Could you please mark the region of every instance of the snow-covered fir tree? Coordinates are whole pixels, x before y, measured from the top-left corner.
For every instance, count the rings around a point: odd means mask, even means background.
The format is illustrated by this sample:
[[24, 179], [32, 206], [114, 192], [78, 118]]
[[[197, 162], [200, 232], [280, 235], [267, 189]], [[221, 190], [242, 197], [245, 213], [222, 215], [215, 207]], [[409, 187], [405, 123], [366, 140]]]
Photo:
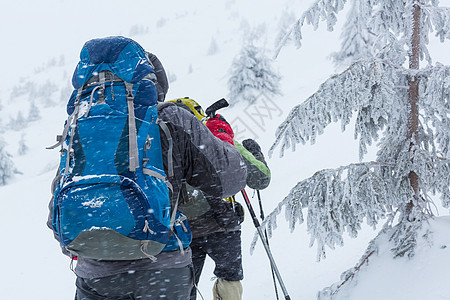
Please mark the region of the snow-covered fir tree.
[[[307, 229], [311, 237], [311, 245], [316, 243], [318, 247], [317, 260], [326, 257], [326, 247], [334, 249], [336, 245], [343, 246], [343, 235], [346, 231], [351, 237], [356, 237], [364, 221], [374, 227], [383, 219], [387, 220], [379, 236], [387, 234], [392, 245], [393, 257], [413, 255], [418, 238], [417, 233], [423, 222], [432, 215], [430, 208], [432, 195], [438, 195], [444, 207], [450, 207], [450, 67], [439, 63], [433, 64], [427, 45], [432, 32], [443, 41], [450, 38], [450, 8], [440, 7], [438, 0], [317, 0], [292, 27], [288, 34], [294, 38], [297, 46], [301, 46], [302, 28], [305, 22], [317, 28], [321, 20], [325, 20], [329, 30], [333, 30], [339, 12], [348, 4], [353, 5], [344, 30], [340, 59], [352, 58], [353, 63], [342, 73], [332, 76], [322, 84], [317, 92], [292, 109], [285, 121], [279, 127], [270, 154], [279, 149], [281, 157], [289, 147], [295, 152], [297, 144], [313, 143], [329, 124], [340, 121], [343, 131], [355, 116], [355, 136], [359, 141], [360, 162], [334, 169], [320, 170], [311, 177], [298, 183], [262, 224], [271, 231], [276, 225], [276, 219], [284, 207], [292, 231], [299, 224], [304, 222], [303, 209], [307, 209]], [[378, 142], [377, 161], [363, 162], [368, 145]], [[376, 238], [370, 245], [360, 265], [376, 250]], [[334, 286], [320, 294], [325, 299], [331, 298], [339, 286]], [[357, 269], [356, 268], [343, 275], [348, 280]], [[277, 48], [278, 56], [283, 45]], [[372, 49], [362, 49], [365, 44]], [[357, 41], [352, 49], [352, 41]], [[425, 65], [422, 69], [419, 62]]]
[[219, 48], [217, 43], [215, 39], [216, 38], [212, 38], [208, 49], [207, 54], [209, 56], [217, 54], [219, 52]]
[[25, 136], [23, 133], [21, 136], [21, 140], [20, 138], [19, 143], [18, 152], [17, 150], [18, 155], [22, 156], [28, 153], [29, 149], [29, 148], [26, 144], [25, 140]]
[[11, 158], [11, 155], [7, 152], [5, 148], [6, 144], [0, 136], [0, 186], [3, 185], [7, 184], [9, 180], [13, 177], [15, 170], [15, 166]]
[[24, 117], [22, 111], [18, 111], [17, 116], [18, 117], [14, 118], [10, 117], [9, 128], [15, 131], [19, 131], [23, 129], [27, 126], [27, 121]]
[[279, 85], [280, 85], [281, 76], [274, 70], [272, 59], [268, 57], [264, 48], [255, 46], [251, 40], [244, 44], [239, 54], [233, 60], [230, 72], [230, 77], [228, 81], [229, 96], [230, 104], [233, 105], [240, 102], [244, 102], [253, 103], [262, 93], [268, 96], [273, 96], [280, 95], [281, 93]]
[[35, 103], [35, 101], [32, 101], [30, 106], [29, 109], [27, 120], [29, 122], [31, 122], [36, 121], [41, 119], [40, 112], [40, 111], [38, 107]]
[[149, 27], [141, 24], [136, 24], [132, 26], [129, 31], [129, 36], [133, 37], [136, 36], [145, 34], [149, 32]]
[[167, 25], [168, 21], [168, 19], [164, 18], [160, 18], [156, 23], [156, 28], [161, 28]]

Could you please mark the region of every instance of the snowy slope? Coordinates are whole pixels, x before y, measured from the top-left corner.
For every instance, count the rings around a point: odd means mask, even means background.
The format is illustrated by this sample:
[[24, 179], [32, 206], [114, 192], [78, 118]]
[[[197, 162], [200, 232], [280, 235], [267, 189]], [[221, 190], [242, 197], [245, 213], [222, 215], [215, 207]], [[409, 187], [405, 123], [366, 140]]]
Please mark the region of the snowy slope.
[[[2, 84], [0, 90], [0, 136], [5, 142], [19, 173], [6, 186], [0, 187], [1, 208], [0, 212], [2, 244], [0, 251], [0, 299], [73, 299], [75, 275], [70, 271], [70, 261], [61, 254], [58, 245], [45, 225], [51, 183], [58, 160], [58, 152], [44, 149], [54, 143], [56, 134], [60, 134], [65, 117], [65, 103], [71, 92], [70, 79], [83, 43], [92, 38], [118, 34], [129, 36], [160, 57], [168, 72], [171, 83], [168, 98], [191, 96], [205, 107], [227, 94], [228, 72], [233, 58], [238, 52], [246, 31], [264, 24], [267, 36], [258, 42], [271, 49], [278, 30], [279, 19], [287, 8], [297, 15], [313, 1], [226, 0], [220, 1], [181, 0], [153, 3], [142, 0], [135, 0], [133, 7], [121, 1], [24, 0], [19, 3], [2, 1], [0, 5], [0, 34], [9, 47], [1, 47]], [[429, 223], [434, 239], [433, 245], [422, 245], [414, 259], [391, 260], [386, 245], [363, 269], [358, 278], [343, 289], [342, 299], [450, 299], [450, 294], [444, 280], [450, 276], [450, 223], [447, 210], [438, 209], [443, 217]], [[257, 124], [251, 117], [251, 109], [244, 104], [221, 111], [228, 120], [245, 130], [241, 137], [255, 136], [264, 149], [268, 150], [273, 141], [276, 128], [294, 105], [309, 96], [335, 70], [327, 56], [339, 46], [338, 33], [305, 30], [303, 48], [299, 50], [289, 47], [283, 49], [275, 64], [283, 77], [282, 85], [283, 95], [268, 102], [274, 108], [272, 116]], [[318, 291], [339, 281], [340, 274], [356, 264], [377, 231], [365, 227], [357, 239], [345, 239], [345, 246], [329, 252], [326, 260], [316, 263], [316, 248], [309, 248], [309, 237], [303, 224], [290, 234], [282, 216], [270, 244], [279, 269], [292, 299], [314, 299]], [[280, 159], [276, 153], [268, 161], [273, 177], [272, 183], [262, 194], [265, 213], [269, 213], [297, 182], [310, 176], [319, 169], [341, 166], [358, 160], [357, 145], [350, 130], [342, 134], [338, 126], [330, 126], [314, 145], [302, 147]], [[255, 230], [248, 216], [243, 227], [244, 283], [244, 299], [275, 299], [270, 267], [262, 246], [258, 244], [252, 256], [249, 249]], [[26, 123], [22, 130], [12, 130], [10, 125], [20, 113], [27, 118], [31, 101], [39, 107], [40, 120]], [[213, 264], [208, 260], [199, 286], [206, 300], [211, 299], [212, 275]], [[435, 59], [449, 65], [448, 44], [436, 47]], [[19, 143], [22, 138], [29, 149], [26, 155], [18, 155]], [[213, 40], [218, 44], [218, 52], [212, 56], [207, 53]], [[257, 199], [253, 198], [253, 205], [259, 216]], [[246, 127], [238, 120], [244, 120]]]
[[[432, 233], [432, 242], [428, 243], [423, 240], [419, 243], [416, 253], [413, 259], [403, 258], [392, 260], [390, 254], [390, 246], [387, 240], [381, 241], [378, 253], [369, 259], [369, 267], [365, 266], [358, 276], [358, 278], [343, 288], [336, 299], [347, 299], [351, 300], [364, 299], [368, 299], [369, 294], [371, 299], [394, 299], [398, 300], [417, 299], [450, 299], [450, 293], [448, 289], [448, 282], [450, 262], [450, 237], [449, 233], [450, 221], [450, 216], [438, 218], [430, 222], [427, 227]], [[426, 234], [426, 230], [422, 230], [420, 236]]]

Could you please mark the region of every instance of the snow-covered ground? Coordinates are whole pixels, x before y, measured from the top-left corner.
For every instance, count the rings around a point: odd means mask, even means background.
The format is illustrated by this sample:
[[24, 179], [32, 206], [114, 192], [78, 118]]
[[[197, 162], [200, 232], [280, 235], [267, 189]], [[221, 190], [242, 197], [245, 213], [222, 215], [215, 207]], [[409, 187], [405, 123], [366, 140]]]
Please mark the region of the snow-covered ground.
[[[0, 58], [1, 71], [0, 102], [0, 136], [5, 142], [19, 173], [5, 186], [0, 187], [0, 215], [2, 243], [0, 249], [0, 299], [73, 299], [75, 275], [70, 271], [70, 261], [60, 253], [59, 246], [46, 226], [47, 206], [50, 195], [50, 186], [58, 161], [58, 150], [45, 150], [61, 131], [65, 117], [65, 104], [71, 92], [70, 80], [83, 43], [92, 38], [123, 34], [134, 39], [147, 49], [158, 55], [168, 72], [171, 82], [168, 98], [188, 96], [200, 102], [204, 107], [227, 95], [227, 81], [232, 60], [239, 51], [246, 32], [266, 29], [258, 43], [272, 50], [281, 19], [289, 10], [297, 16], [311, 4], [311, 0], [276, 0], [172, 1], [153, 3], [143, 0], [129, 2], [105, 0], [90, 1], [46, 0], [40, 1], [24, 0], [0, 2], [0, 33], [3, 40]], [[370, 258], [356, 279], [343, 287], [340, 299], [370, 300], [391, 299], [427, 300], [450, 299], [448, 280], [450, 274], [450, 213], [437, 204], [440, 217], [430, 221], [428, 227], [433, 233], [433, 244], [420, 244], [414, 258], [391, 259], [388, 242], [382, 244], [378, 253]], [[220, 112], [239, 129], [241, 138], [255, 137], [266, 152], [274, 141], [274, 131], [294, 105], [311, 95], [324, 80], [335, 71], [327, 56], [339, 47], [339, 33], [305, 29], [302, 49], [297, 50], [292, 46], [283, 49], [274, 64], [283, 77], [282, 86], [283, 95], [265, 102], [273, 109], [262, 124], [244, 103]], [[317, 292], [340, 280], [340, 274], [357, 263], [370, 241], [378, 232], [364, 227], [357, 239], [346, 238], [344, 247], [328, 251], [326, 260], [316, 262], [316, 248], [310, 246], [304, 223], [291, 234], [282, 216], [270, 244], [275, 260], [292, 299], [315, 299]], [[265, 213], [271, 212], [297, 182], [324, 168], [331, 168], [358, 161], [358, 147], [351, 130], [341, 133], [339, 126], [330, 126], [313, 146], [303, 146], [279, 159], [277, 152], [268, 162], [272, 172], [272, 183], [262, 194]], [[255, 231], [249, 215], [243, 226], [244, 283], [244, 300], [275, 299], [270, 266], [262, 245], [258, 243], [252, 256], [249, 249]], [[213, 262], [207, 261], [199, 287], [206, 300], [211, 299]], [[450, 65], [449, 43], [441, 44], [433, 40], [432, 56], [436, 60]], [[23, 129], [13, 130], [11, 126], [20, 114], [26, 119], [32, 102], [39, 108], [40, 120], [22, 123]], [[29, 149], [25, 155], [18, 154], [21, 139]], [[207, 54], [214, 41], [218, 45], [216, 54]], [[259, 216], [258, 199], [253, 198], [253, 205]], [[445, 0], [441, 5], [450, 6], [450, 0]], [[269, 111], [260, 109], [268, 115]]]

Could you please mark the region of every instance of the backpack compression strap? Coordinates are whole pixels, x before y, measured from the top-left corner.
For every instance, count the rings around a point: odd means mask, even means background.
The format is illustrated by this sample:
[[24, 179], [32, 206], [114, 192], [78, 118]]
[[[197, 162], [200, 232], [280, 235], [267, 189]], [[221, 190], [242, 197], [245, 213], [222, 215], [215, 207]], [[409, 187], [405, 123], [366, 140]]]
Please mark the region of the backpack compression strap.
[[[62, 134], [58, 142], [54, 145], [46, 148], [49, 149], [53, 149], [63, 144], [68, 134], [69, 134], [70, 139], [67, 151], [66, 166], [65, 165], [64, 176], [68, 175], [70, 164], [70, 154], [73, 143], [73, 139], [75, 134], [74, 131], [76, 127], [78, 122], [79, 104], [81, 96], [81, 93], [83, 88], [79, 88], [81, 89], [78, 89], [76, 98], [75, 103], [75, 108], [71, 115], [69, 117], [66, 123]], [[69, 133], [69, 128], [72, 127], [73, 130]]]
[[77, 90], [77, 94], [75, 104], [75, 108], [71, 115], [68, 118], [63, 130], [62, 136], [58, 136], [58, 140], [56, 144], [55, 144], [51, 146], [45, 148], [47, 149], [54, 149], [57, 147], [62, 145], [68, 134], [69, 129], [74, 121], [74, 117], [76, 120], [78, 116], [79, 106], [79, 102], [82, 90], [82, 88], [81, 88]]
[[[78, 117], [82, 88], [80, 88], [77, 93], [77, 95], [75, 103], [75, 109], [73, 113], [74, 116], [72, 121], [74, 125], [72, 127], [72, 131], [69, 133], [70, 139], [67, 152], [66, 164], [64, 174], [64, 176], [67, 176], [69, 171], [70, 163], [70, 155], [73, 143], [73, 139], [75, 135], [75, 131], [78, 124]], [[64, 137], [63, 141], [66, 138]]]
[[134, 172], [139, 167], [139, 163], [138, 159], [139, 157], [138, 153], [137, 136], [136, 124], [135, 120], [134, 105], [133, 84], [126, 82], [125, 81], [125, 85], [127, 93], [128, 118], [129, 134], [129, 171]]
[[181, 241], [177, 235], [174, 230], [174, 227], [175, 223], [178, 224], [182, 225], [183, 229], [183, 230], [187, 231], [187, 230], [182, 222], [188, 218], [182, 214], [182, 217], [178, 219], [175, 219], [178, 208], [179, 200], [181, 195], [181, 191], [182, 189], [181, 188], [178, 194], [176, 202], [171, 215], [170, 223], [169, 227], [171, 232], [175, 237], [182, 255], [184, 255], [185, 251], [184, 253], [183, 245]]
[[[77, 99], [75, 102], [75, 108], [77, 102], [79, 103], [82, 91], [86, 88], [88, 88], [91, 86], [100, 84], [99, 86], [95, 87], [91, 93], [89, 104], [86, 112], [85, 113], [85, 117], [88, 117], [89, 112], [93, 102], [93, 96], [95, 91], [100, 88], [99, 93], [99, 99], [97, 103], [98, 104], [104, 103], [105, 99], [104, 97], [105, 83], [107, 81], [111, 82], [111, 87], [113, 84], [113, 82], [123, 82], [123, 80], [109, 71], [102, 71], [97, 75], [93, 76], [81, 87], [77, 90]], [[69, 117], [64, 128], [62, 135], [58, 137], [57, 143], [53, 145], [45, 148], [48, 149], [54, 149], [62, 144], [67, 136], [70, 126], [76, 113], [76, 108]], [[113, 94], [112, 87], [111, 89]]]

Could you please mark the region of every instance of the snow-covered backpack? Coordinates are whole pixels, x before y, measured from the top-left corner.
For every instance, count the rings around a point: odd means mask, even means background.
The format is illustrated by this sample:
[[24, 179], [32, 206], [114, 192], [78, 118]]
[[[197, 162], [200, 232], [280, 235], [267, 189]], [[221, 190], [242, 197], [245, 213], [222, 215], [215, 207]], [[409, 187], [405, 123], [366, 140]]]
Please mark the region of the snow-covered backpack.
[[88, 41], [82, 48], [79, 61], [71, 82], [75, 89], [67, 105], [68, 118], [59, 142], [50, 149], [61, 145], [60, 170], [55, 182], [53, 220], [53, 229], [58, 234], [60, 242], [72, 255], [105, 260], [128, 260], [148, 257], [152, 259], [162, 251], [169, 251], [187, 247], [191, 240], [191, 233], [185, 217], [177, 211], [177, 205], [171, 209], [169, 198], [170, 183], [167, 179], [163, 167], [160, 133], [160, 127], [169, 142], [168, 165], [168, 175], [173, 176], [171, 151], [172, 141], [167, 126], [158, 118], [156, 80], [155, 72], [142, 47], [132, 40], [124, 37], [109, 37]]

